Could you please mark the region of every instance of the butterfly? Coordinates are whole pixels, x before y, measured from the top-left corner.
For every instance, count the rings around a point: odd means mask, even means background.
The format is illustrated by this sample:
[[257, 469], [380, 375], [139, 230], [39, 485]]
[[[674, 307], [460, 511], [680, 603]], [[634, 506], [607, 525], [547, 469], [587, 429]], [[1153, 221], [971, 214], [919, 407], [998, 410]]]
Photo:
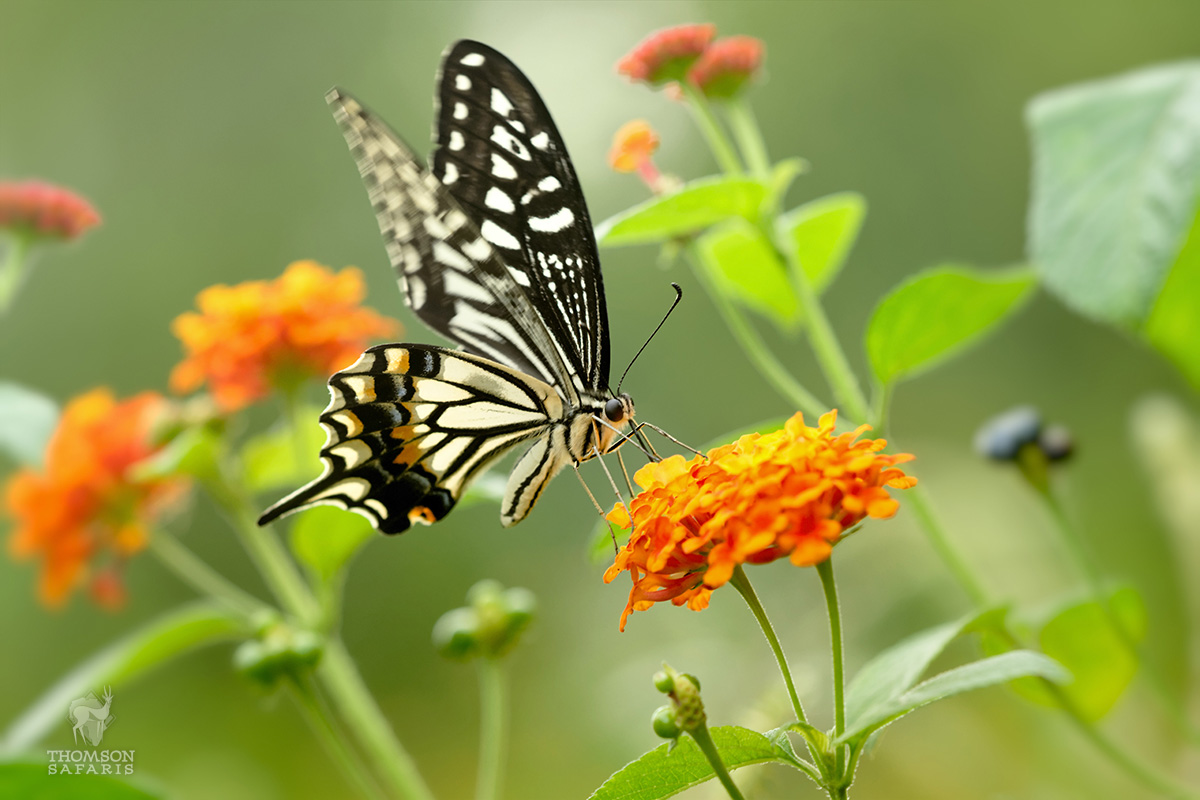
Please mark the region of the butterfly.
[[320, 452], [323, 474], [263, 512], [259, 525], [315, 504], [331, 504], [362, 514], [384, 533], [401, 533], [415, 522], [431, 524], [450, 512], [471, 481], [512, 448], [529, 445], [511, 471], [501, 505], [501, 523], [507, 527], [524, 519], [556, 472], [618, 448], [635, 413], [631, 397], [608, 389], [610, 348], [606, 303], [595, 238], [579, 182], [562, 139], [546, 107], [527, 77], [509, 59], [484, 44], [462, 39], [444, 53], [438, 81], [436, 144], [427, 170], [396, 133], [346, 93], [336, 88], [326, 96], [362, 175], [403, 294], [412, 310], [431, 328], [460, 346], [457, 350], [409, 342], [371, 347], [351, 366], [329, 379], [331, 401], [319, 418], [328, 438]]

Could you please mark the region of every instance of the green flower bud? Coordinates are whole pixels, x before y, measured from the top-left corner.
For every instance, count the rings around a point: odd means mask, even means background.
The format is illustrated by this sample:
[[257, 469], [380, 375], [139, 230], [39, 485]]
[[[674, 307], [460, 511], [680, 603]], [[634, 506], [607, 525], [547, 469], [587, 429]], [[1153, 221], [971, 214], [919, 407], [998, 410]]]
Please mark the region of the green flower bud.
[[678, 672], [665, 663], [663, 671], [655, 676], [656, 687], [660, 684], [659, 675], [671, 681], [672, 687], [670, 694], [674, 711], [674, 720], [680, 729], [686, 731], [696, 730], [705, 724], [706, 716], [699, 689], [699, 682], [692, 676]]
[[653, 677], [654, 684], [657, 690], [664, 694], [671, 694], [674, 690], [674, 682], [671, 676], [665, 671], [658, 671]]
[[480, 645], [479, 638], [479, 619], [473, 608], [458, 608], [445, 613], [435, 624], [432, 637], [435, 648], [441, 656], [454, 660], [468, 660], [479, 654]]
[[652, 717], [652, 726], [656, 735], [663, 739], [676, 740], [681, 735], [682, 731], [677, 722], [675, 712], [671, 705], [663, 705], [656, 710]]

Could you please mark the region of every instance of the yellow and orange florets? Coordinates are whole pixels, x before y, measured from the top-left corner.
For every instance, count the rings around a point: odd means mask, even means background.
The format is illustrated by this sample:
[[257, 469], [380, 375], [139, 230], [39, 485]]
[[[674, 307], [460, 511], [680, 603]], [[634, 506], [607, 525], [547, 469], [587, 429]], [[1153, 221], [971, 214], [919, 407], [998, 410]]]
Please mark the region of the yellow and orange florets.
[[836, 410], [822, 416], [816, 428], [806, 426], [800, 413], [792, 417], [781, 430], [763, 435], [753, 434], [689, 460], [677, 455], [641, 468], [634, 478], [642, 490], [628, 506], [616, 505], [607, 518], [622, 528], [629, 528], [632, 513], [633, 533], [605, 574], [606, 583], [628, 570], [634, 585], [620, 622], [622, 631], [630, 613], [664, 601], [698, 610], [707, 607], [712, 590], [726, 584], [740, 564], [762, 564], [786, 557], [799, 567], [822, 563], [845, 532], [867, 517], [889, 518], [899, 507], [886, 488], [905, 489], [917, 482], [894, 465], [912, 460], [909, 454], [883, 454], [886, 440], [857, 439], [869, 426], [847, 433], [835, 434]]
[[218, 406], [225, 411], [235, 411], [266, 396], [271, 388], [286, 387], [305, 377], [326, 376], [352, 363], [374, 339], [396, 335], [400, 324], [360, 305], [366, 292], [361, 271], [348, 267], [336, 273], [310, 260], [291, 263], [282, 276], [274, 281], [253, 281], [231, 286], [219, 285], [203, 290], [196, 299], [199, 312], [187, 312], [176, 318], [171, 329], [184, 345], [186, 356], [170, 375], [173, 390], [186, 393], [207, 384]]
[[120, 605], [125, 594], [119, 576], [124, 561], [145, 546], [153, 522], [183, 495], [187, 483], [179, 479], [139, 479], [132, 468], [155, 452], [151, 430], [165, 409], [165, 399], [150, 391], [119, 402], [108, 389], [95, 389], [72, 400], [66, 407], [47, 448], [43, 469], [24, 468], [9, 480], [4, 495], [4, 508], [16, 523], [9, 545], [13, 555], [20, 559], [38, 557], [43, 561], [38, 593], [48, 606], [60, 606], [75, 588], [88, 584], [95, 602], [110, 609]]

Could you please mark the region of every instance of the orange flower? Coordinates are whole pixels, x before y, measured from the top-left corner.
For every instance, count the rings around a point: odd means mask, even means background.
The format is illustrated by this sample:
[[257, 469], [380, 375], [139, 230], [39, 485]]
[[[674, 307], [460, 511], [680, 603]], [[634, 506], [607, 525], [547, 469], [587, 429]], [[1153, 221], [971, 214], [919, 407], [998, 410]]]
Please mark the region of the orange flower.
[[644, 165], [651, 162], [652, 157], [659, 145], [658, 133], [644, 120], [634, 120], [625, 124], [615, 133], [609, 155], [610, 166], [616, 171], [626, 173], [638, 172]]
[[42, 565], [39, 592], [43, 604], [60, 606], [73, 589], [87, 582], [94, 598], [106, 608], [117, 608], [125, 597], [119, 571], [125, 560], [145, 546], [149, 529], [160, 514], [181, 497], [187, 484], [179, 479], [137, 480], [130, 469], [155, 451], [150, 431], [165, 409], [165, 399], [149, 391], [118, 403], [108, 389], [95, 389], [69, 402], [49, 443], [43, 471], [25, 468], [9, 479], [4, 496], [4, 508], [17, 524], [9, 543], [13, 556], [22, 559], [40, 555]]
[[634, 585], [619, 625], [623, 631], [629, 614], [667, 600], [699, 611], [707, 606], [712, 591], [729, 581], [736, 567], [744, 563], [759, 564], [786, 557], [797, 566], [812, 566], [825, 560], [844, 533], [867, 517], [889, 518], [899, 507], [884, 487], [904, 489], [917, 483], [894, 465], [912, 460], [911, 454], [883, 455], [886, 440], [856, 440], [869, 426], [835, 436], [836, 410], [821, 416], [818, 428], [806, 427], [801, 413], [790, 418], [783, 429], [766, 435], [752, 434], [689, 460], [677, 455], [641, 468], [634, 478], [643, 491], [633, 498], [628, 510], [618, 503], [607, 518], [622, 528], [629, 528], [631, 512], [634, 532], [604, 576], [607, 583], [628, 569]]
[[710, 98], [725, 99], [736, 95], [747, 81], [754, 77], [761, 69], [765, 47], [762, 41], [754, 37], [741, 35], [720, 39], [709, 46], [691, 68], [688, 73], [688, 80]]
[[225, 412], [235, 411], [267, 395], [271, 387], [285, 388], [308, 376], [326, 376], [353, 362], [374, 338], [396, 335], [400, 324], [360, 305], [366, 291], [360, 270], [350, 267], [336, 273], [310, 260], [291, 263], [281, 277], [273, 281], [252, 281], [233, 286], [217, 285], [201, 291], [196, 301], [200, 312], [187, 312], [176, 318], [171, 329], [182, 342], [187, 355], [171, 374], [172, 389], [183, 394], [207, 383], [218, 406]]
[[633, 82], [643, 82], [655, 86], [668, 82], [682, 79], [691, 65], [705, 49], [716, 35], [716, 26], [711, 24], [685, 24], [657, 31], [648, 36], [617, 63], [617, 72], [628, 77]]
[[73, 239], [100, 222], [98, 214], [86, 200], [67, 189], [37, 181], [0, 182], [0, 227], [45, 238]]

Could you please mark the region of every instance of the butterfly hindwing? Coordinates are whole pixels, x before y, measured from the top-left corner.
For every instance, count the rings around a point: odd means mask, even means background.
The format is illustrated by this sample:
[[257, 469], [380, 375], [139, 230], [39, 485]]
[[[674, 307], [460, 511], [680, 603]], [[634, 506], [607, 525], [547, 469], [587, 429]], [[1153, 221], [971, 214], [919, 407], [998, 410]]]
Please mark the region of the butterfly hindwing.
[[441, 69], [436, 147], [431, 160], [432, 171], [499, 253], [561, 349], [577, 391], [599, 391], [607, 385], [609, 365], [608, 324], [599, 260], [591, 222], [579, 183], [563, 141], [545, 105], [527, 77], [502, 54], [478, 42], [463, 40], [453, 45], [444, 56]]
[[551, 386], [482, 358], [431, 346], [394, 343], [370, 348], [354, 365], [330, 378], [331, 402], [319, 418], [328, 438], [320, 453], [324, 468], [323, 476], [269, 509], [261, 523], [302, 507], [322, 502], [359, 512], [385, 533], [402, 533], [415, 521], [430, 523], [446, 516], [472, 478], [515, 445], [543, 434], [562, 413], [561, 401]]

